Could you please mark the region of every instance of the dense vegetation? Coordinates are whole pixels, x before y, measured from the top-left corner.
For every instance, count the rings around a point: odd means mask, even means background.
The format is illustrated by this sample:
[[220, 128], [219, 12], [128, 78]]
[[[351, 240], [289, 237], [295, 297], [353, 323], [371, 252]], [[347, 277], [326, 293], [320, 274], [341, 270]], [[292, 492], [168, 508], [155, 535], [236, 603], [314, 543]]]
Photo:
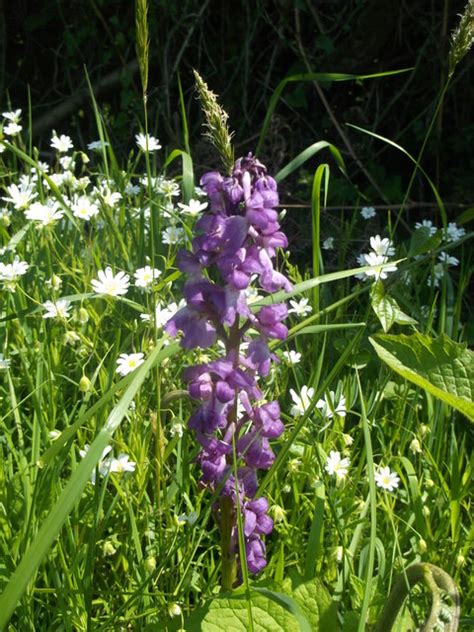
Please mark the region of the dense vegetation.
[[[460, 613], [461, 630], [472, 628], [472, 433], [474, 384], [469, 286], [472, 270], [469, 174], [472, 168], [469, 74], [474, 8], [461, 3], [335, 2], [266, 2], [246, 3], [186, 2], [128, 3], [100, 0], [86, 4], [45, 2], [41, 12], [19, 2], [18, 12], [3, 12], [0, 142], [0, 585], [0, 628], [8, 630], [370, 630], [387, 631], [399, 606], [395, 630], [456, 630]], [[192, 71], [194, 67], [220, 95], [218, 100]]]

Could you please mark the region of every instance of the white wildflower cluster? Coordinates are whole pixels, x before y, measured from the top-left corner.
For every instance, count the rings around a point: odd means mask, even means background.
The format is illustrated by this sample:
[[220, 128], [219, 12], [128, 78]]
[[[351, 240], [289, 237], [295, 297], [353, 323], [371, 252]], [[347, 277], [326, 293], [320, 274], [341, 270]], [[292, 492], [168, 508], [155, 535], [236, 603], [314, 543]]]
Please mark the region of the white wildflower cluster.
[[420, 222], [415, 222], [415, 230], [425, 230], [429, 236], [435, 235], [440, 230], [441, 230], [443, 239], [448, 243], [452, 243], [457, 241], [464, 237], [466, 233], [465, 228], [457, 226], [456, 222], [450, 222], [446, 229], [439, 229], [435, 226], [431, 220], [427, 219], [424, 219]]
[[16, 255], [13, 261], [14, 262], [5, 264], [4, 262], [0, 262], [0, 281], [3, 285], [3, 288], [11, 292], [15, 291], [17, 283], [22, 276], [25, 275], [29, 267], [28, 263], [22, 260]]
[[[31, 316], [43, 319], [48, 327], [64, 329], [59, 339], [66, 348], [74, 348], [78, 358], [87, 357], [91, 351], [87, 327], [90, 312], [85, 304], [88, 290], [97, 296], [118, 300], [133, 292], [133, 301], [145, 300], [138, 326], [148, 323], [159, 330], [185, 304], [166, 298], [171, 295], [171, 284], [162, 282], [167, 263], [164, 256], [156, 256], [134, 265], [132, 257], [114, 261], [100, 260], [91, 249], [99, 232], [112, 231], [119, 233], [126, 224], [133, 231], [140, 221], [140, 228], [147, 236], [151, 222], [151, 212], [161, 214], [161, 247], [177, 247], [183, 243], [186, 229], [209, 205], [202, 190], [197, 186], [189, 199], [181, 200], [181, 188], [176, 180], [164, 176], [132, 175], [126, 172], [106, 176], [96, 166], [101, 160], [101, 153], [109, 151], [109, 142], [103, 139], [90, 141], [85, 151], [79, 150], [71, 135], [54, 130], [49, 142], [52, 153], [50, 164], [39, 160], [18, 173], [12, 170], [2, 181], [0, 189], [0, 227], [4, 229], [0, 240], [0, 291], [13, 293], [21, 289], [27, 298], [30, 291], [37, 304]], [[68, 268], [68, 262], [64, 259], [54, 268], [56, 250], [59, 245], [71, 244], [74, 239], [75, 255], [95, 264], [81, 287], [77, 267]], [[4, 161], [8, 146], [21, 131], [21, 110], [3, 111], [0, 120], [0, 133], [6, 141], [0, 148]], [[116, 372], [121, 376], [127, 375], [144, 362], [145, 353], [122, 353], [117, 361]], [[135, 137], [138, 152], [155, 154], [162, 148], [156, 137], [139, 133]], [[10, 364], [7, 345], [0, 361], [0, 368], [6, 369]], [[36, 258], [39, 244], [44, 244], [48, 257]], [[84, 380], [81, 387], [85, 393], [90, 387]], [[22, 235], [20, 242], [9, 238], [16, 235]], [[26, 275], [33, 266], [36, 274]], [[82, 295], [80, 307], [74, 304]], [[160, 290], [159, 301], [154, 300]], [[95, 167], [89, 170], [88, 163]]]
[[165, 306], [157, 302], [154, 315], [144, 313], [140, 315], [141, 320], [152, 323], [157, 329], [161, 329], [171, 317], [186, 305], [185, 299], [181, 299], [179, 303], [173, 302]]
[[[323, 418], [332, 419], [334, 415], [341, 417], [346, 417], [346, 400], [342, 394], [336, 402], [336, 395], [334, 391], [330, 391], [329, 393], [325, 394], [324, 398], [319, 399], [315, 404], [315, 408], [319, 411]], [[304, 384], [298, 394], [294, 389], [290, 389], [290, 394], [293, 401], [293, 405], [289, 413], [295, 417], [303, 416], [311, 405], [314, 398], [315, 389]]]
[[[101, 477], [105, 477], [110, 473], [122, 474], [128, 472], [134, 472], [136, 468], [136, 463], [130, 460], [128, 455], [125, 453], [120, 453], [116, 459], [112, 456], [107, 456], [112, 450], [111, 446], [107, 446], [103, 451], [95, 469], [93, 471], [90, 479], [92, 484], [95, 485], [96, 481], [96, 476], [97, 470]], [[80, 449], [79, 453], [82, 458], [86, 456], [90, 449], [89, 445], [85, 443], [84, 449]]]
[[[456, 242], [461, 239], [467, 234], [463, 227], [459, 227], [455, 222], [450, 222], [446, 229], [438, 229], [430, 219], [424, 219], [420, 222], [415, 222], [415, 228], [417, 231], [422, 230], [426, 232], [428, 237], [432, 237], [441, 231], [442, 240], [448, 244]], [[440, 282], [446, 273], [449, 267], [457, 267], [460, 263], [458, 258], [450, 255], [447, 252], [443, 251], [438, 254], [437, 262], [432, 269], [431, 275], [428, 277], [427, 282], [428, 287], [439, 287]]]
[[14, 137], [18, 135], [22, 130], [22, 125], [20, 125], [21, 115], [21, 109], [16, 109], [18, 110], [3, 112], [2, 114], [3, 120], [3, 126], [2, 130], [4, 135], [10, 137]]
[[446, 272], [449, 267], [455, 267], [459, 265], [459, 259], [453, 256], [451, 256], [447, 253], [443, 251], [439, 253], [437, 262], [432, 269], [431, 274], [427, 279], [427, 283], [429, 287], [439, 287], [440, 283]]
[[356, 274], [356, 277], [363, 280], [368, 278], [381, 279], [386, 279], [388, 274], [397, 270], [396, 264], [390, 262], [389, 258], [395, 254], [395, 250], [392, 241], [387, 238], [381, 238], [380, 235], [370, 236], [370, 244], [371, 248], [370, 252], [359, 255], [357, 259], [359, 266], [373, 266], [374, 270], [368, 270], [363, 273]]

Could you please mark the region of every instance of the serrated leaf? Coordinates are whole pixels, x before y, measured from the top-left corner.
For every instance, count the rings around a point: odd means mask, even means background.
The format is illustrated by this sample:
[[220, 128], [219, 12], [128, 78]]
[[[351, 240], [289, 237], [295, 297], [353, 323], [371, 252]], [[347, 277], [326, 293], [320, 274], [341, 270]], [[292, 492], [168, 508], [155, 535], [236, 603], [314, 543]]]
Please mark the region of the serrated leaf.
[[[273, 582], [252, 586], [250, 600], [254, 632], [340, 632], [337, 616], [337, 605], [331, 598], [323, 583], [317, 578], [305, 583], [299, 575], [292, 580], [288, 578], [280, 585]], [[247, 632], [249, 613], [248, 603], [243, 589], [239, 589], [230, 594], [221, 595], [206, 603], [203, 608], [196, 612], [187, 620], [185, 629], [189, 632], [219, 632], [223, 629], [227, 632]]]
[[406, 314], [401, 310], [396, 300], [385, 293], [385, 288], [382, 281], [380, 280], [372, 285], [370, 296], [372, 307], [380, 322], [385, 333], [387, 333], [395, 322], [402, 325], [413, 325], [418, 322]]
[[377, 335], [369, 339], [379, 357], [401, 376], [421, 387], [436, 397], [449, 404], [464, 414], [470, 419], [474, 421], [474, 405], [473, 401], [474, 387], [474, 353], [461, 344], [454, 341], [445, 335], [434, 339], [418, 333], [409, 336], [405, 335]]
[[292, 594], [293, 597], [310, 623], [312, 631], [319, 630], [322, 632], [338, 632], [340, 629], [337, 616], [337, 604], [332, 600], [330, 595], [323, 583], [317, 577], [308, 582], [302, 583], [295, 588]]
[[[228, 632], [247, 632], [249, 628], [249, 612], [247, 599], [243, 592], [237, 591], [232, 594], [214, 598], [198, 611], [187, 621], [185, 629], [189, 632], [220, 632], [224, 630]], [[252, 590], [250, 599], [252, 618], [254, 632], [295, 632], [301, 629], [298, 619], [285, 607], [267, 595]], [[307, 630], [315, 629], [307, 625]]]

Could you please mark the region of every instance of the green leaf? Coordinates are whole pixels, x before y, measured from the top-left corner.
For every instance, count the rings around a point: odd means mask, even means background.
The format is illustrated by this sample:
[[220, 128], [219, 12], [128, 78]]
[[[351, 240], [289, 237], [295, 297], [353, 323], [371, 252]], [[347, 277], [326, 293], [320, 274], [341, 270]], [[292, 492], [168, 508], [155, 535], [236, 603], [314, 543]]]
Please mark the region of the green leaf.
[[416, 324], [417, 321], [413, 319], [402, 311], [395, 299], [387, 295], [382, 281], [379, 280], [372, 285], [370, 296], [371, 296], [371, 305], [380, 322], [385, 333], [387, 333], [395, 322], [399, 324]]
[[[247, 632], [250, 628], [248, 619], [249, 615], [247, 601], [245, 593], [241, 591], [235, 591], [234, 593], [220, 596], [213, 599], [197, 612], [187, 621], [185, 629], [189, 632], [220, 632], [224, 630], [228, 632]], [[307, 632], [315, 630], [303, 616], [293, 601], [293, 608], [298, 612], [299, 618], [295, 617], [286, 606], [289, 598], [283, 594], [284, 600], [279, 601], [259, 591], [252, 590], [250, 595], [253, 626], [254, 632], [296, 632], [300, 630]]]
[[[333, 602], [327, 590], [318, 578], [305, 583], [299, 576], [292, 580], [288, 579], [280, 586], [276, 584], [252, 586], [250, 590], [250, 600], [254, 632], [334, 632], [340, 631], [337, 619], [337, 604]], [[248, 603], [244, 589], [240, 588], [231, 594], [223, 594], [209, 601], [187, 620], [185, 629], [189, 632], [219, 632], [223, 630], [227, 632], [247, 632], [249, 628], [248, 618], [249, 614]]]
[[311, 625], [312, 632], [319, 630], [322, 632], [338, 632], [340, 629], [337, 616], [337, 603], [333, 601], [328, 591], [320, 579], [316, 578], [309, 581], [298, 585], [293, 591], [292, 596], [295, 601], [300, 607], [303, 613], [307, 618]]
[[474, 422], [474, 405], [473, 401], [474, 385], [474, 353], [461, 344], [455, 342], [444, 334], [435, 339], [418, 333], [409, 336], [403, 335], [377, 335], [369, 339], [379, 357], [401, 376], [421, 387], [431, 394], [452, 406], [467, 416], [470, 420]]

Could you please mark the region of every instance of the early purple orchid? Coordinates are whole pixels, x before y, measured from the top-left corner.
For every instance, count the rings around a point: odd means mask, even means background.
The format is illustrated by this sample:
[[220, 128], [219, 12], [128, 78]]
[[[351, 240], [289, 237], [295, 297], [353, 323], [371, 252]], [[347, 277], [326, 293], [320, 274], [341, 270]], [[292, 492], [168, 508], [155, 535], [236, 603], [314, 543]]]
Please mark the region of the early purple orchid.
[[[187, 304], [168, 321], [164, 329], [172, 336], [182, 331], [181, 345], [187, 349], [209, 347], [220, 339], [225, 345], [225, 357], [184, 370], [184, 379], [188, 382], [189, 395], [201, 404], [189, 420], [189, 427], [194, 430], [202, 449], [197, 459], [202, 469], [201, 483], [224, 498], [231, 498], [231, 528], [228, 534], [228, 547], [235, 560], [238, 550], [236, 503], [240, 503], [248, 569], [254, 574], [266, 566], [264, 536], [272, 531], [273, 523], [268, 514], [268, 500], [262, 497], [256, 499], [257, 483], [256, 469], [270, 469], [275, 457], [268, 440], [279, 438], [284, 429], [278, 402], [262, 402], [262, 393], [257, 384], [257, 376], [268, 376], [271, 362], [277, 360], [268, 347], [268, 339], [284, 340], [289, 332], [283, 322], [288, 316], [287, 306], [281, 303], [262, 307], [253, 313], [248, 304], [246, 292], [252, 283], [268, 293], [292, 289], [288, 279], [272, 267], [277, 248], [287, 247], [287, 238], [279, 227], [277, 206], [279, 201], [276, 182], [258, 160], [250, 154], [237, 160], [228, 178], [215, 171], [204, 174], [200, 183], [209, 198], [209, 209], [197, 222], [191, 251], [181, 251], [177, 258], [178, 268], [188, 276], [183, 290]], [[236, 482], [232, 460], [234, 444], [239, 463]], [[216, 508], [222, 529], [225, 521], [222, 514], [225, 504], [221, 502]], [[245, 352], [240, 346], [247, 342]]]

